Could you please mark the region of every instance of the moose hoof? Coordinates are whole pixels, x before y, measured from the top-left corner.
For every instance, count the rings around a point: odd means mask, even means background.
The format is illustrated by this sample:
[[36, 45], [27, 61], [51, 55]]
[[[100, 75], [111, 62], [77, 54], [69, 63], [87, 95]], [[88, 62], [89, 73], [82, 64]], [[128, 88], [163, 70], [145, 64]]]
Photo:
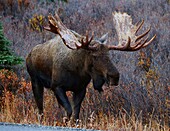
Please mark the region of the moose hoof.
[[69, 120], [67, 117], [63, 117], [63, 123], [67, 125], [67, 124]]
[[79, 128], [80, 126], [80, 122], [81, 122], [78, 118], [75, 122], [76, 128]]

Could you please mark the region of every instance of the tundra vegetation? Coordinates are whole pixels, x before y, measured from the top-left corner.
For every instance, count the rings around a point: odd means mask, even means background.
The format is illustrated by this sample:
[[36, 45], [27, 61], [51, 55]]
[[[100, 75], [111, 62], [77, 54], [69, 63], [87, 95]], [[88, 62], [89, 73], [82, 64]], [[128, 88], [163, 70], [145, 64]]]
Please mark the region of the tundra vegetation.
[[[38, 44], [43, 43], [55, 37], [54, 34], [43, 30], [42, 26], [48, 22], [47, 16], [50, 11], [53, 15], [58, 7], [58, 14], [60, 15], [63, 22], [67, 27], [81, 34], [86, 34], [86, 31], [93, 32], [94, 30], [94, 36], [100, 38], [104, 33], [109, 32], [108, 43], [118, 44], [118, 38], [112, 19], [112, 12], [116, 10], [123, 12], [126, 12], [132, 16], [134, 24], [141, 19], [145, 19], [145, 24], [144, 24], [141, 32], [151, 26], [150, 37], [157, 33], [157, 38], [148, 46], [144, 49], [131, 53], [129, 52], [113, 51], [110, 55], [112, 61], [117, 68], [121, 75], [120, 76], [119, 86], [115, 88], [108, 88], [101, 94], [94, 90], [93, 86], [90, 82], [86, 91], [86, 97], [82, 103], [82, 107], [80, 111], [80, 118], [79, 127], [82, 128], [109, 130], [116, 130], [120, 129], [129, 130], [169, 130], [169, 118], [168, 114], [169, 102], [169, 66], [169, 17], [170, 4], [168, 0], [145, 1], [141, 0], [118, 1], [106, 0], [83, 1], [71, 0], [66, 3], [58, 1], [32, 0], [34, 1], [20, 0], [17, 1], [11, 0], [6, 1], [0, 0], [0, 11], [1, 17], [0, 19], [3, 24], [5, 36], [12, 42], [12, 48], [18, 55], [25, 57], [32, 48]], [[0, 92], [1, 98], [0, 102], [1, 106], [0, 113], [0, 121], [5, 122], [39, 124], [38, 110], [34, 99], [30, 80], [25, 67], [15, 67], [13, 71], [4, 69], [0, 71]], [[55, 97], [51, 91], [44, 89], [44, 118], [41, 124], [45, 125], [60, 126], [66, 126], [75, 127], [76, 125], [71, 123], [63, 124], [64, 110], [59, 106]], [[67, 95], [72, 104], [71, 98], [73, 94], [67, 91]]]

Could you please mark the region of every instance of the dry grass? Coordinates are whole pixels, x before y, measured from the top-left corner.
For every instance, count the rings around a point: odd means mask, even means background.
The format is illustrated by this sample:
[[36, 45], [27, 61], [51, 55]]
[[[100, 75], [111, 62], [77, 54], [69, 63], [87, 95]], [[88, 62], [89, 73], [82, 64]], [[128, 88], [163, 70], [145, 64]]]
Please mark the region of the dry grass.
[[[99, 95], [96, 91], [94, 95], [94, 91], [90, 86], [88, 87], [86, 97], [83, 103], [80, 117], [80, 121], [78, 126], [71, 122], [68, 122], [67, 125], [63, 123], [64, 111], [62, 107], [59, 107], [56, 99], [51, 91], [45, 89], [44, 98], [44, 118], [41, 124], [51, 126], [64, 126], [84, 128], [91, 129], [110, 130], [135, 131], [133, 130], [144, 131], [152, 130], [155, 131], [168, 131], [168, 123], [165, 123], [165, 121], [161, 121], [161, 119], [157, 119], [153, 114], [146, 116], [150, 116], [146, 118], [143, 117], [147, 114], [143, 114], [142, 111], [137, 115], [133, 109], [130, 114], [120, 107], [114, 107], [118, 109], [116, 115], [108, 108], [106, 107], [107, 99], [109, 98], [104, 98], [105, 96], [109, 97], [108, 92], [105, 93], [107, 94]], [[0, 122], [22, 123], [25, 124], [40, 124], [39, 116], [38, 113], [33, 96], [31, 88], [31, 83], [26, 81], [22, 78], [19, 79], [16, 74], [10, 71], [5, 70], [1, 70], [0, 73], [1, 82], [1, 86], [3, 86], [3, 93], [1, 97]], [[12, 87], [19, 86], [15, 91], [9, 89]], [[66, 94], [70, 97], [72, 96], [71, 91]], [[117, 106], [122, 103], [119, 101], [117, 101]], [[104, 101], [100, 103], [101, 99]], [[160, 114], [165, 116], [165, 114]]]

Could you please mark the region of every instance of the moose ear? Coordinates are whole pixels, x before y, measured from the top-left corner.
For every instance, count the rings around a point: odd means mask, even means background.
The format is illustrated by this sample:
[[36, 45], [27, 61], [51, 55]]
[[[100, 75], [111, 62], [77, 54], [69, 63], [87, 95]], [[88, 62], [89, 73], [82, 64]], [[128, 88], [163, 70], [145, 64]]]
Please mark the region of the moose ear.
[[108, 33], [107, 33], [103, 35], [99, 40], [102, 44], [106, 44], [107, 42], [108, 37]]

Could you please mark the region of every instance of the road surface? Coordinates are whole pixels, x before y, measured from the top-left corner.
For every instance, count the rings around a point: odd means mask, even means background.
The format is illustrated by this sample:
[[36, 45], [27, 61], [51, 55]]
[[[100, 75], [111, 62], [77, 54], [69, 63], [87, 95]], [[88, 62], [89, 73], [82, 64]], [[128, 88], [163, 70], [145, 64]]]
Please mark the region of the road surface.
[[74, 128], [64, 127], [60, 127], [44, 126], [35, 125], [21, 124], [5, 123], [0, 122], [0, 131], [98, 131], [96, 130], [90, 130], [84, 129]]

